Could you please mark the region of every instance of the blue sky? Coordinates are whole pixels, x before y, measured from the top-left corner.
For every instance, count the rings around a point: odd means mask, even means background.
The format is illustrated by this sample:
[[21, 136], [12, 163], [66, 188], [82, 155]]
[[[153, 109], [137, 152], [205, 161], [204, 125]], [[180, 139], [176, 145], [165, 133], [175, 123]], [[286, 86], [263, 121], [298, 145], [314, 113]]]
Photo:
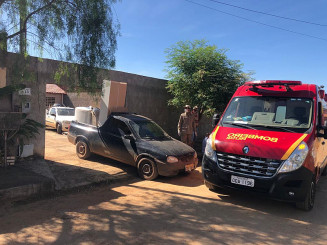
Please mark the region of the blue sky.
[[306, 0], [277, 0], [273, 1], [251, 0], [220, 0], [223, 2], [262, 12], [326, 25], [322, 26], [313, 25], [276, 18], [222, 5], [209, 0], [189, 0], [212, 8], [255, 21], [324, 39], [322, 40], [280, 30], [241, 19], [191, 3], [185, 0], [123, 0], [114, 6], [119, 21], [121, 25], [121, 35], [118, 39], [118, 49], [116, 55], [117, 62], [116, 70], [159, 78], [165, 78], [165, 63], [166, 59], [165, 50], [172, 45], [179, 41], [202, 39], [207, 40], [209, 44], [222, 48], [228, 49], [227, 55], [230, 59], [237, 60], [244, 64], [244, 72], [255, 71], [254, 78], [258, 80], [278, 79], [289, 80], [299, 80], [306, 83], [313, 83], [327, 87], [327, 73], [326, 68], [327, 48], [327, 0], [310, 1]]

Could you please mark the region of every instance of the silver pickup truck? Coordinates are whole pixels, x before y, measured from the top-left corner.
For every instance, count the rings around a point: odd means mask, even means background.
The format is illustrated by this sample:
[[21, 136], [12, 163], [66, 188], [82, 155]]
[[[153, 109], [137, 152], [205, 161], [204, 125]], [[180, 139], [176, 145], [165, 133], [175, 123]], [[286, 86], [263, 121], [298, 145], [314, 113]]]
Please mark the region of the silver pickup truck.
[[75, 110], [74, 108], [66, 107], [53, 107], [49, 109], [49, 110], [46, 114], [46, 126], [52, 128], [56, 129], [58, 134], [60, 134], [64, 131], [68, 131], [71, 121], [75, 120]]

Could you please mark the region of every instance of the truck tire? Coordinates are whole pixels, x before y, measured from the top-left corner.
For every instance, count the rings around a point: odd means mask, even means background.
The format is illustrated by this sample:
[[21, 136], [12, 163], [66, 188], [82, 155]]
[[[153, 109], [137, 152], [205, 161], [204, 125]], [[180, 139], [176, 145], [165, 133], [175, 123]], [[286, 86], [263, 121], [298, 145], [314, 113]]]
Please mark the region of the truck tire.
[[147, 180], [153, 180], [157, 178], [158, 176], [158, 171], [157, 166], [153, 160], [147, 158], [143, 158], [139, 161], [138, 166], [138, 173], [141, 178]]
[[58, 134], [62, 134], [62, 126], [59, 122], [56, 127], [56, 130]]
[[84, 141], [86, 140], [78, 140], [76, 144], [76, 152], [77, 156], [81, 159], [85, 159], [89, 158], [89, 157], [91, 154], [88, 144]]
[[314, 206], [315, 196], [316, 190], [316, 186], [315, 179], [313, 179], [310, 184], [310, 187], [306, 196], [305, 200], [302, 202], [300, 202], [296, 203], [296, 207], [305, 211], [310, 211]]

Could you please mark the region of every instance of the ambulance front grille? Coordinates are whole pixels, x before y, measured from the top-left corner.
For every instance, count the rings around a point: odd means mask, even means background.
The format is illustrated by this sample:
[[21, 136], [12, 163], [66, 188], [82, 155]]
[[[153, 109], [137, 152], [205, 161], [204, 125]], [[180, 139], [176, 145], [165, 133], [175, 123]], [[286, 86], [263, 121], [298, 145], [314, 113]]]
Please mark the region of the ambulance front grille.
[[270, 177], [274, 176], [283, 161], [281, 160], [277, 160], [262, 158], [246, 156], [233, 154], [229, 154], [218, 152], [217, 153], [218, 166], [223, 169], [231, 172], [238, 173], [245, 175], [253, 176], [258, 177]]

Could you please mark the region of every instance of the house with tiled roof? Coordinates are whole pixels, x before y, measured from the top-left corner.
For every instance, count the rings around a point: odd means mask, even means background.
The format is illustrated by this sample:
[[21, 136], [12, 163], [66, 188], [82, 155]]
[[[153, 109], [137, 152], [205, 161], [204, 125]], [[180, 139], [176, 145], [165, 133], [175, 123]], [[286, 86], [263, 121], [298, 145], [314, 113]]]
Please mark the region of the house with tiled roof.
[[53, 84], [46, 84], [46, 107], [48, 108], [52, 106], [52, 105], [56, 103], [63, 104], [64, 96], [66, 93], [67, 92], [58, 86], [59, 85]]

